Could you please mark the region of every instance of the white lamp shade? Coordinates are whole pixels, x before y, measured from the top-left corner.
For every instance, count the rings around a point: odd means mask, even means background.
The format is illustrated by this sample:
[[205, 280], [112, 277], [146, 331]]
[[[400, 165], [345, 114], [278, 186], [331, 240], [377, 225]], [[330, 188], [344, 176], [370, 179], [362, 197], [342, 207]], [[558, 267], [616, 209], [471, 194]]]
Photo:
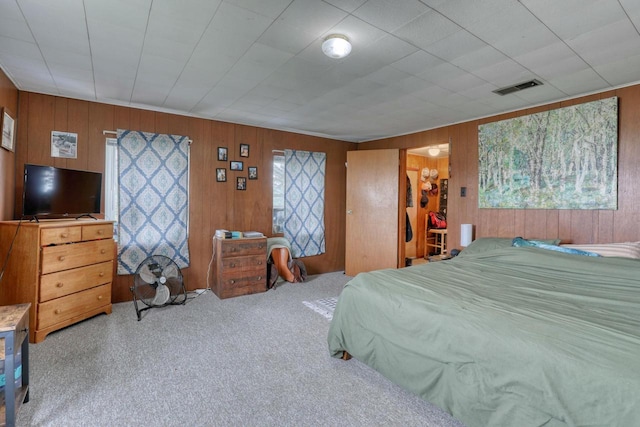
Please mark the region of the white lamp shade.
[[462, 247], [466, 247], [470, 245], [473, 239], [473, 225], [471, 224], [461, 224], [461, 231], [460, 244]]
[[351, 44], [345, 36], [339, 35], [331, 35], [325, 39], [325, 40], [322, 44], [322, 49], [323, 53], [329, 57], [334, 58], [343, 58], [350, 54], [352, 48]]

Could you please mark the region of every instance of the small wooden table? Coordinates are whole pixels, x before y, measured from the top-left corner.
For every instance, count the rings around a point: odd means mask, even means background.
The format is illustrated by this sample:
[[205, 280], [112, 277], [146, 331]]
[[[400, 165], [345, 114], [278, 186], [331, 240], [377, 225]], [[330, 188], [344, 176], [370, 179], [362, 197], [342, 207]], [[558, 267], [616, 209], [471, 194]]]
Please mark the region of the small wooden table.
[[[4, 402], [0, 408], [0, 425], [15, 426], [16, 416], [21, 404], [29, 401], [29, 360], [28, 356], [29, 314], [30, 303], [5, 306], [0, 306], [0, 340], [3, 344], [0, 348], [0, 359], [4, 359], [4, 370], [6, 382], [4, 390]], [[16, 390], [14, 369], [17, 368], [16, 363], [17, 347], [21, 346], [22, 374], [22, 386]]]

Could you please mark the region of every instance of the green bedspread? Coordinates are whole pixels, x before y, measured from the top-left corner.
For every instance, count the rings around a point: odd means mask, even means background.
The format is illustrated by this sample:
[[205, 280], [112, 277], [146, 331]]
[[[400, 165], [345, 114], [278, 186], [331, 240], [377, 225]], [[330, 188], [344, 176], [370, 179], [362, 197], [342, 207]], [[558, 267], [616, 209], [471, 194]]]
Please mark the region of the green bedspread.
[[469, 426], [640, 426], [640, 261], [620, 258], [593, 258], [523, 247], [500, 249], [397, 270], [383, 270], [359, 274], [346, 285], [340, 296], [330, 328], [328, 342], [331, 355], [337, 357], [345, 350], [398, 384], [439, 406]]

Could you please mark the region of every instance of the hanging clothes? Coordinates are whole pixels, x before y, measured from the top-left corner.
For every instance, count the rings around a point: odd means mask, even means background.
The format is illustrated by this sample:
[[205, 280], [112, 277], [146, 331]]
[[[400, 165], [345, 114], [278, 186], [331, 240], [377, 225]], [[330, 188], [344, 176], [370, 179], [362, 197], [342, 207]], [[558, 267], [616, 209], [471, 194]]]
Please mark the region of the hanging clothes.
[[413, 236], [412, 228], [410, 220], [409, 215], [410, 214], [406, 213], [406, 232], [405, 241], [408, 242], [412, 240]]
[[406, 193], [407, 191], [406, 198], [406, 207], [413, 207], [413, 203], [412, 190], [411, 182], [409, 177], [407, 173], [406, 180], [407, 184], [407, 188]]

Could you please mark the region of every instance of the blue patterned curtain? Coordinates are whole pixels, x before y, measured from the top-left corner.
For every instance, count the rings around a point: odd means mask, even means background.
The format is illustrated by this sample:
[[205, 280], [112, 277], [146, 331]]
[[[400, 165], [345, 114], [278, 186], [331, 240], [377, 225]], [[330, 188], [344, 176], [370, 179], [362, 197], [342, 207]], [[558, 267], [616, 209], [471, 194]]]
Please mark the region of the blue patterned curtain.
[[325, 253], [324, 199], [326, 153], [285, 150], [285, 211], [284, 236], [290, 241], [292, 256], [296, 258], [317, 255]]
[[118, 144], [119, 204], [118, 274], [134, 274], [140, 262], [150, 255], [164, 255], [174, 260], [181, 269], [189, 265], [188, 236], [188, 187], [189, 153], [188, 138], [183, 136], [149, 133], [119, 129], [117, 133]]

